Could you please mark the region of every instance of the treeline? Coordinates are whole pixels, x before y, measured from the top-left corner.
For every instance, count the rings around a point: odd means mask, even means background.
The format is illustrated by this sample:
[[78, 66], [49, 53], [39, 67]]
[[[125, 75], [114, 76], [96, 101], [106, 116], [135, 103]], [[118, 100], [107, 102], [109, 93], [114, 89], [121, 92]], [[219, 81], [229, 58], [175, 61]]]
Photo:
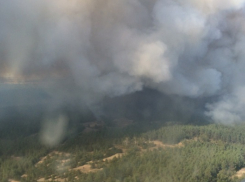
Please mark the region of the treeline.
[[192, 139], [196, 137], [205, 141], [216, 140], [220, 140], [224, 142], [231, 143], [236, 143], [245, 144], [245, 125], [243, 124], [238, 125], [234, 126], [227, 126], [219, 124], [211, 124], [209, 125], [202, 126], [184, 125], [178, 125], [163, 127], [157, 130], [154, 130], [143, 134], [144, 138], [146, 139], [155, 140], [155, 139], [163, 141], [164, 143], [168, 143], [172, 144], [177, 143], [184, 139]]
[[[8, 181], [8, 179], [15, 179], [24, 182], [33, 182], [40, 178], [51, 179], [62, 178], [69, 182], [170, 182], [217, 182], [229, 182], [240, 181], [233, 176], [237, 171], [245, 166], [245, 125], [229, 126], [214, 124], [201, 126], [187, 125], [173, 125], [163, 126], [156, 130], [156, 125], [145, 123], [141, 125], [137, 124], [122, 129], [106, 128], [100, 131], [88, 133], [82, 133], [67, 140], [60, 145], [53, 148], [49, 148], [41, 145], [37, 135], [11, 140], [0, 140], [0, 182]], [[92, 168], [103, 168], [102, 170], [92, 173], [84, 173], [70, 169], [86, 164], [91, 163]], [[101, 160], [118, 153], [123, 153], [122, 148], [127, 151], [123, 156], [106, 162]], [[173, 147], [157, 147], [152, 143], [157, 140]], [[42, 163], [38, 163], [45, 155], [46, 157]], [[68, 160], [67, 164], [61, 163]], [[57, 169], [57, 166], [62, 166], [62, 168]], [[180, 143], [181, 141], [181, 145], [173, 145]], [[25, 173], [25, 177], [20, 177]]]

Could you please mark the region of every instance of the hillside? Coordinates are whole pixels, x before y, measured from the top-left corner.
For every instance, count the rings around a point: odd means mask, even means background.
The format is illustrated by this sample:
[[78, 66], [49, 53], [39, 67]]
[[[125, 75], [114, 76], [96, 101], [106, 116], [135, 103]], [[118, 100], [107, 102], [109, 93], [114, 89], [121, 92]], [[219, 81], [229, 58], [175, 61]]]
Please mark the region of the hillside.
[[167, 124], [160, 126], [145, 123], [132, 125], [122, 128], [109, 128], [105, 127], [97, 131], [91, 132], [83, 132], [78, 135], [68, 139], [58, 146], [51, 148], [42, 146], [38, 141], [38, 135], [34, 135], [13, 140], [0, 140], [0, 181], [10, 181], [31, 182], [35, 181], [86, 182], [168, 182], [172, 181], [177, 182], [187, 181], [194, 182], [230, 182], [241, 181], [245, 176], [244, 167], [245, 169], [245, 125], [228, 126], [213, 124], [200, 126], [175, 124], [171, 125]]

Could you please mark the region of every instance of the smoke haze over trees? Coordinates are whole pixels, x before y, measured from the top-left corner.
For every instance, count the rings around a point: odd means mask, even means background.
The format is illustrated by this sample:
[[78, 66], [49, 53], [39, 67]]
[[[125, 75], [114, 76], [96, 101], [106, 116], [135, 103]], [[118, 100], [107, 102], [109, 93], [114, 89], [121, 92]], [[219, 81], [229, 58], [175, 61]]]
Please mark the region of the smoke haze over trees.
[[[243, 110], [245, 103], [244, 93], [245, 89], [244, 70], [245, 25], [244, 0], [210, 0], [206, 1], [182, 0], [155, 0], [149, 1], [141, 0], [37, 0], [0, 0], [0, 74], [3, 83], [0, 88], [5, 97], [9, 90], [9, 82], [35, 84], [35, 89], [39, 89], [38, 94], [24, 100], [22, 94], [16, 99], [12, 98], [1, 103], [1, 108], [12, 102], [12, 105], [24, 105], [40, 103], [48, 106], [46, 110], [57, 110], [67, 104], [87, 105], [96, 115], [100, 115], [103, 110], [98, 105], [105, 97], [109, 98], [134, 93], [138, 93], [146, 88], [162, 93], [167, 98], [178, 97], [184, 100], [189, 99], [194, 106], [197, 101], [202, 103], [201, 109], [205, 115], [214, 121], [230, 124], [243, 121], [245, 117]], [[14, 86], [16, 93], [22, 93], [18, 85]]]

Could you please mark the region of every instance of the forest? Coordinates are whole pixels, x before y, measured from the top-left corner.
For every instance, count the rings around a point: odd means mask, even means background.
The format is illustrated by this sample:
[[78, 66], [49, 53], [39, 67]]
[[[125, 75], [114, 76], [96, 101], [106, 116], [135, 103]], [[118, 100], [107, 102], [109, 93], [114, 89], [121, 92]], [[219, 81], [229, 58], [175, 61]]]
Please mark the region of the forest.
[[245, 178], [245, 173], [239, 173], [245, 166], [245, 125], [241, 124], [230, 126], [216, 124], [196, 125], [192, 124], [166, 123], [162, 124], [142, 122], [133, 124], [123, 128], [109, 127], [104, 127], [98, 130], [90, 132], [81, 132], [74, 136], [67, 138], [60, 144], [54, 147], [48, 147], [41, 144], [38, 134], [10, 138], [2, 136], [0, 142], [0, 182], [17, 181], [22, 182], [45, 181], [82, 182], [190, 182], [238, 182]]

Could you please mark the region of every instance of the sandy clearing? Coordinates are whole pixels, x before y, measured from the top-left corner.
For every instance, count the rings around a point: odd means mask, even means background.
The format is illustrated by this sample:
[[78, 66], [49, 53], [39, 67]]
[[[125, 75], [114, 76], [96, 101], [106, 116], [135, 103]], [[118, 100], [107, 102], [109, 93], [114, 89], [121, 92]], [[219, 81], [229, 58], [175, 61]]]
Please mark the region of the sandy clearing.
[[[36, 162], [38, 163], [34, 166], [36, 166], [43, 163], [48, 157], [53, 157], [51, 156], [57, 155], [62, 156], [62, 155], [66, 157], [68, 157], [72, 154], [68, 153], [67, 153], [56, 151], [52, 151], [52, 152], [41, 158], [39, 162]], [[68, 158], [67, 160], [69, 160]]]
[[20, 177], [25, 178], [29, 175], [25, 174], [24, 174]]
[[[52, 181], [52, 179], [46, 179], [45, 181], [45, 178], [41, 178], [36, 181], [38, 182], [43, 182]], [[65, 179], [57, 178], [53, 181], [60, 182], [65, 182]]]
[[14, 179], [10, 179], [7, 181], [12, 182], [19, 182], [21, 181], [12, 180]]
[[175, 144], [170, 145], [172, 144], [164, 144], [163, 142], [156, 140], [155, 140], [151, 142], [153, 143], [157, 146], [156, 147], [168, 148], [181, 147], [185, 146], [182, 144], [184, 143], [179, 142], [181, 143]]
[[123, 156], [125, 154], [123, 153], [119, 153], [115, 154], [109, 157], [103, 159], [103, 161], [110, 161], [114, 159], [115, 158], [119, 158]]
[[147, 148], [148, 149], [144, 149], [140, 147], [141, 151], [141, 152], [145, 152], [150, 150], [151, 151], [155, 149], [164, 148], [162, 149], [167, 148], [174, 148], [179, 147], [177, 148], [184, 147], [184, 144], [181, 142], [177, 144], [171, 144], [173, 145], [169, 144], [164, 144], [163, 142], [156, 140], [152, 141], [150, 141], [151, 144], [152, 142], [155, 146]]
[[245, 174], [245, 168], [243, 168], [238, 171], [237, 172], [233, 177], [237, 177], [240, 178], [244, 176]]
[[[90, 161], [89, 162], [88, 161], [86, 165], [85, 163], [85, 165], [74, 168], [71, 170], [78, 170], [84, 173], [95, 172], [102, 170], [104, 168], [97, 169], [93, 169], [91, 168], [91, 164], [94, 162]], [[101, 160], [105, 162], [106, 161], [110, 161], [114, 159], [114, 158], [118, 158], [123, 156], [125, 154], [121, 153], [116, 153], [118, 154], [115, 154], [109, 157], [107, 157]]]
[[102, 170], [102, 168], [98, 169], [92, 169], [90, 164], [85, 164], [85, 165], [74, 168], [71, 170], [78, 170], [84, 173], [96, 172]]

